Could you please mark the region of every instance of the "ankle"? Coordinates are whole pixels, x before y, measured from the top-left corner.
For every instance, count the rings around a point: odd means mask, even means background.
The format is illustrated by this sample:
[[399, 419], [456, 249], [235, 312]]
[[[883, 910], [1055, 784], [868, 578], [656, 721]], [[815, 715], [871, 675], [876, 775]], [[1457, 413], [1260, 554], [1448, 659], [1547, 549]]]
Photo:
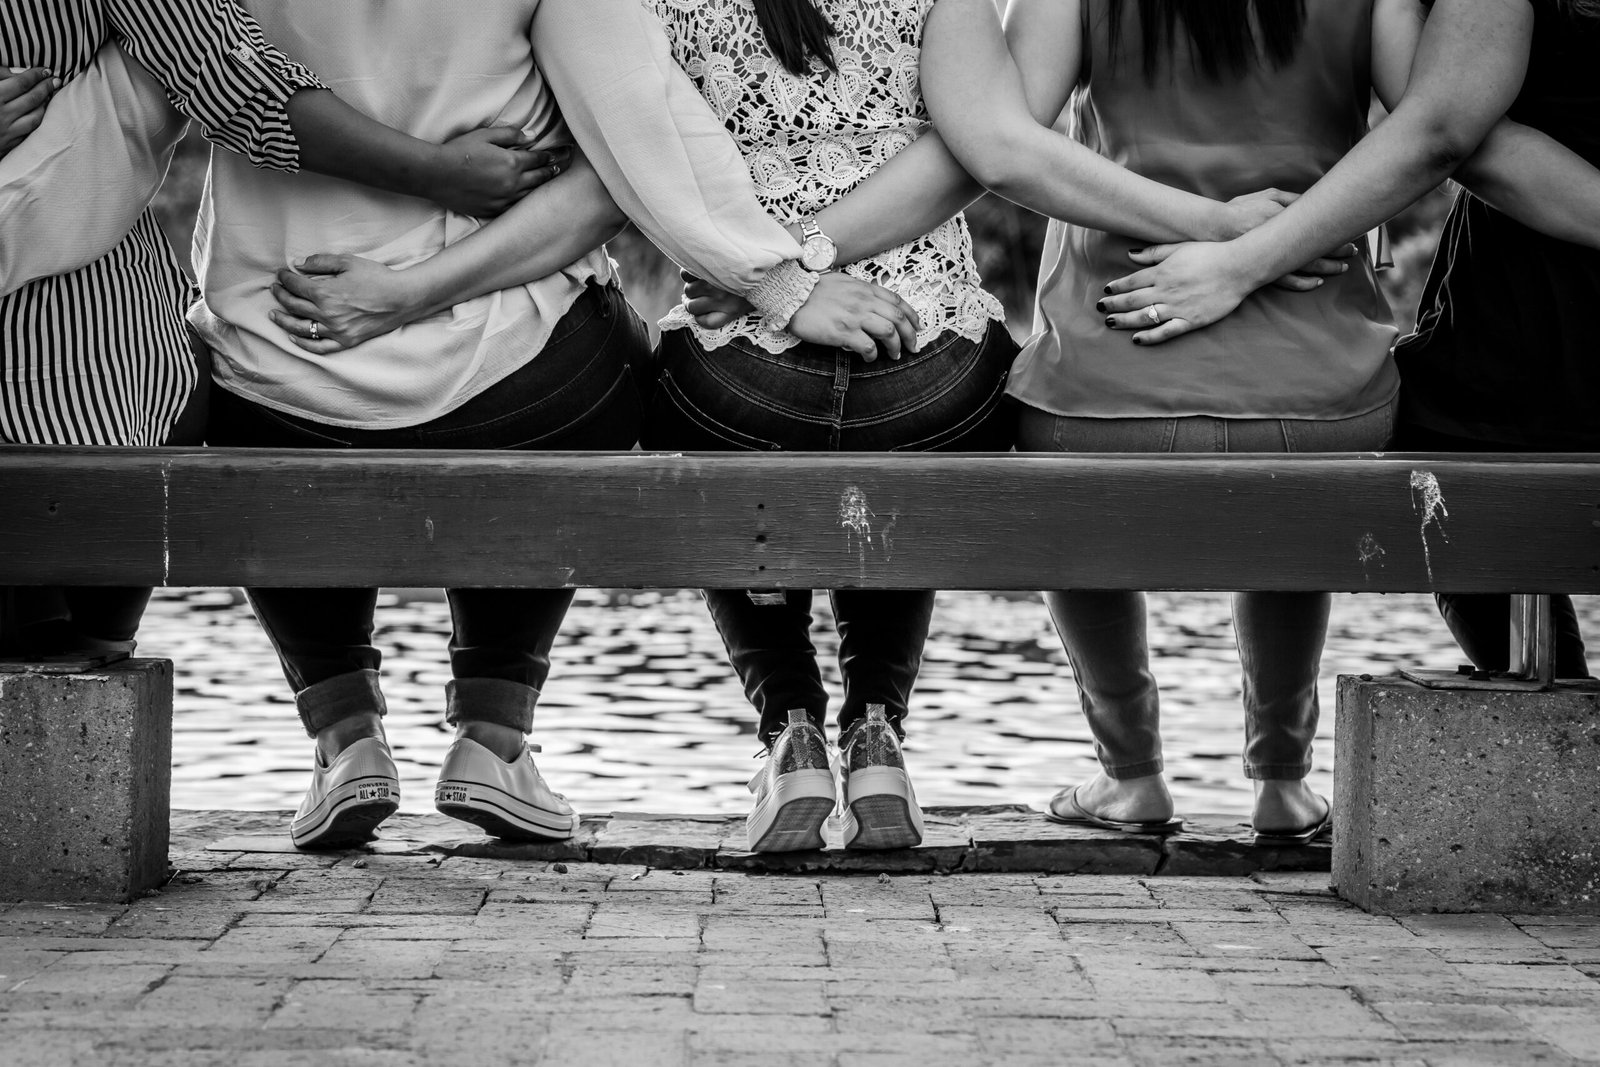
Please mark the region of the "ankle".
[[457, 722], [456, 739], [469, 739], [488, 749], [504, 762], [510, 763], [520, 758], [526, 742], [526, 735], [516, 728], [500, 724], [473, 720], [461, 720]]
[[324, 762], [330, 761], [355, 741], [367, 738], [385, 739], [381, 716], [374, 711], [349, 716], [330, 724], [317, 733], [315, 741], [319, 755]]

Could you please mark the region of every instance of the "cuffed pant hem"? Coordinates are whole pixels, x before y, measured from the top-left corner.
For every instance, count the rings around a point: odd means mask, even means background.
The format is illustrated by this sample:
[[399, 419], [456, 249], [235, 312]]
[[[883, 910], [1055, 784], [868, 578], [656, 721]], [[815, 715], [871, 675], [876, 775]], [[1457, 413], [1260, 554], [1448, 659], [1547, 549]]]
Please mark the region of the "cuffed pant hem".
[[1122, 765], [1114, 767], [1102, 764], [1102, 768], [1107, 777], [1116, 780], [1122, 780], [1143, 777], [1161, 773], [1164, 769], [1164, 761], [1159, 758], [1145, 762]]
[[329, 678], [308, 687], [296, 694], [297, 710], [308, 736], [313, 737], [332, 724], [354, 716], [376, 712], [380, 717], [386, 714], [386, 703], [380, 689], [378, 670], [362, 669]]
[[1301, 780], [1308, 776], [1311, 769], [1310, 762], [1302, 764], [1263, 765], [1255, 766], [1244, 764], [1243, 771], [1245, 777], [1252, 780]]
[[453, 726], [465, 721], [494, 724], [514, 728], [525, 734], [532, 733], [535, 707], [541, 690], [525, 684], [499, 678], [460, 678], [447, 683], [446, 722]]

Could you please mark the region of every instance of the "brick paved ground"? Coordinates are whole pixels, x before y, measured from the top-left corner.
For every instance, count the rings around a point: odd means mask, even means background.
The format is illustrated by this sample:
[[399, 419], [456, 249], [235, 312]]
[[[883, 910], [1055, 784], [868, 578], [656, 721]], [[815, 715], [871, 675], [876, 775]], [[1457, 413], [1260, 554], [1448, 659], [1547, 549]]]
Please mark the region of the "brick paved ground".
[[204, 827], [191, 820], [172, 853], [182, 872], [167, 889], [128, 906], [0, 904], [0, 1063], [8, 1065], [275, 1065], [714, 1064], [808, 1065], [1079, 1064], [1562, 1064], [1600, 1061], [1600, 920], [1488, 915], [1375, 918], [1343, 904], [1327, 890], [1327, 874], [1281, 873], [1212, 877], [987, 873], [879, 875], [826, 872], [767, 874], [405, 852], [319, 856], [206, 849]]

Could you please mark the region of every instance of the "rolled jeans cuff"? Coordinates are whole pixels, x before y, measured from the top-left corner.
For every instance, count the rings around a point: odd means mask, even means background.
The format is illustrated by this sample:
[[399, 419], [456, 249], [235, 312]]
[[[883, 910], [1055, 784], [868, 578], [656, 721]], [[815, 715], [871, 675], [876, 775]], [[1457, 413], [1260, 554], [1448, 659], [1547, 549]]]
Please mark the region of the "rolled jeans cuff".
[[1164, 763], [1162, 759], [1158, 758], [1137, 763], [1114, 766], [1108, 765], [1102, 762], [1102, 767], [1107, 777], [1116, 780], [1139, 778], [1161, 773], [1164, 769]]
[[1243, 772], [1246, 778], [1252, 780], [1285, 780], [1292, 781], [1305, 779], [1311, 771], [1311, 762], [1296, 764], [1266, 764], [1252, 765], [1247, 763], [1243, 767]]
[[461, 678], [447, 683], [446, 692], [447, 697], [446, 722], [454, 726], [464, 721], [488, 723], [515, 728], [525, 734], [532, 732], [535, 706], [541, 690], [525, 684], [498, 678]]
[[296, 694], [296, 707], [307, 734], [313, 738], [322, 730], [335, 723], [357, 715], [375, 713], [381, 717], [387, 714], [386, 703], [379, 687], [379, 672], [372, 669], [362, 669], [329, 678], [310, 686]]

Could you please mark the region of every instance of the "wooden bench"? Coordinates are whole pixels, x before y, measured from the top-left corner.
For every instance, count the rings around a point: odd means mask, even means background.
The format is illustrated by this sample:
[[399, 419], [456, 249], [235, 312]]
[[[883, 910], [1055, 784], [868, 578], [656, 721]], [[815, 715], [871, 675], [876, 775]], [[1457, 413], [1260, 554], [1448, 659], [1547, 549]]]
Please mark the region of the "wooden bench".
[[[311, 586], [837, 587], [1026, 590], [1052, 588], [1394, 592], [1600, 593], [1600, 456], [1329, 455], [1323, 456], [814, 455], [89, 449], [0, 447], [0, 585]], [[1335, 868], [1342, 892], [1370, 906], [1427, 904], [1382, 887], [1394, 881], [1376, 843], [1387, 829], [1367, 816], [1403, 817], [1406, 800], [1385, 793], [1402, 785], [1353, 779], [1370, 755], [1340, 748]], [[1582, 720], [1587, 688], [1533, 684], [1505, 698], [1526, 721], [1535, 705], [1561, 706], [1567, 739], [1583, 736], [1587, 794], [1600, 793], [1600, 717]], [[21, 756], [7, 736], [44, 736], [0, 690], [0, 770], [12, 774]], [[1560, 878], [1573, 908], [1600, 863], [1579, 844]], [[1386, 680], [1432, 708], [1485, 698]], [[1558, 837], [1567, 823], [1542, 809], [1532, 814]], [[1340, 719], [1339, 738], [1377, 736]], [[37, 802], [10, 790], [5, 814]], [[1404, 863], [1434, 863], [1418, 840]], [[150, 811], [165, 820], [164, 778]], [[1468, 821], [1492, 815], [1492, 789], [1482, 811], [1463, 815]], [[1555, 757], [1524, 754], [1528, 769]], [[0, 828], [0, 850], [18, 847]], [[34, 838], [52, 833], [35, 818]], [[1436, 790], [1439, 776], [1412, 785]]]

